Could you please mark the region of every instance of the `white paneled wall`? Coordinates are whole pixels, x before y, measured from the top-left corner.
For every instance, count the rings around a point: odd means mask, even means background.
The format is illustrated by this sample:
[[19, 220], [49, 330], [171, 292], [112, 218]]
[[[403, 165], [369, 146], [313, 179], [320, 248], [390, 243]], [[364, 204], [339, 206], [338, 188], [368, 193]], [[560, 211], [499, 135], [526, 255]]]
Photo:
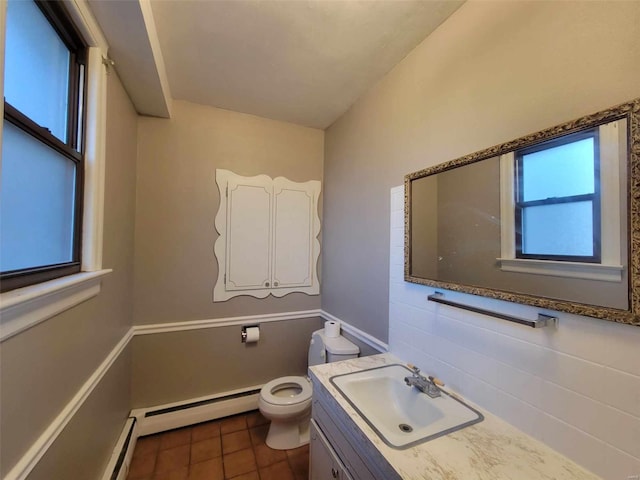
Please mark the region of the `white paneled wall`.
[[[416, 364], [427, 373], [437, 375], [451, 388], [607, 480], [626, 480], [640, 474], [640, 328], [558, 312], [559, 328], [534, 329], [486, 316], [427, 301], [434, 288], [403, 282], [404, 208], [404, 191], [401, 185], [391, 190], [390, 310], [389, 327], [389, 350], [402, 360]], [[454, 292], [445, 292], [448, 298], [510, 314], [535, 319], [541, 309]]]

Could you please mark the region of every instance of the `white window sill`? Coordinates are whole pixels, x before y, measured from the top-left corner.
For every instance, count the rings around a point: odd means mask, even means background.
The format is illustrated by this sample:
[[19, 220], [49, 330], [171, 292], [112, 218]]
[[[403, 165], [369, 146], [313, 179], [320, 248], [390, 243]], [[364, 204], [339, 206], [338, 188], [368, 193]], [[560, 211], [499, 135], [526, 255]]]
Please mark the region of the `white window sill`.
[[95, 296], [100, 292], [102, 277], [113, 270], [106, 269], [90, 272], [82, 272], [49, 281], [0, 294], [0, 342], [66, 310], [71, 308]]
[[621, 282], [624, 267], [620, 265], [610, 265], [540, 260], [497, 258], [500, 265], [500, 269], [504, 271], [542, 275], [603, 281], [612, 282]]

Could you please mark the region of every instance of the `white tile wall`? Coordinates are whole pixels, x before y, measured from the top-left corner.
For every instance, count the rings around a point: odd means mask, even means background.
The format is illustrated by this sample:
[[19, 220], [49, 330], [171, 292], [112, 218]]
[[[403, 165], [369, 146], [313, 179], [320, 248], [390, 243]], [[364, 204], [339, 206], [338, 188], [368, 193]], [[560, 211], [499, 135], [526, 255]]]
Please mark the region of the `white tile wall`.
[[[427, 296], [434, 292], [433, 288], [403, 282], [404, 198], [403, 186], [391, 189], [389, 348], [396, 356], [440, 377], [448, 385], [479, 405], [567, 456], [607, 480], [626, 480], [640, 474], [640, 328], [557, 312], [560, 322], [558, 329], [533, 329], [490, 317], [426, 301]], [[447, 291], [447, 297], [482, 307], [534, 319], [539, 311], [532, 307]]]

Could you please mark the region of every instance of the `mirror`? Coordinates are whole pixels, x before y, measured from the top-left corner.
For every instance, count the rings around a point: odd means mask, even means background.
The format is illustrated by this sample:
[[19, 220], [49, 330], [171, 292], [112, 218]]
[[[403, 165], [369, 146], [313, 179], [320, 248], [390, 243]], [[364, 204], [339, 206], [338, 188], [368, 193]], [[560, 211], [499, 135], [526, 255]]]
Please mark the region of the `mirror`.
[[630, 102], [432, 167], [405, 176], [405, 281], [640, 326], [640, 290], [631, 287], [640, 283], [640, 171], [640, 98]]

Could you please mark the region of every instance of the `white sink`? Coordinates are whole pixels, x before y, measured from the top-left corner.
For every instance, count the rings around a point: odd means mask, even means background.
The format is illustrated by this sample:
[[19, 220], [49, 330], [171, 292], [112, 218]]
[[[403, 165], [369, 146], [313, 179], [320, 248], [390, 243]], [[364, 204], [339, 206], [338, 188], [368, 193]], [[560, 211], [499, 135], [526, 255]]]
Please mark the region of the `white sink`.
[[484, 420], [482, 414], [453, 397], [443, 390], [441, 396], [433, 398], [415, 388], [405, 384], [404, 378], [412, 375], [412, 371], [399, 363], [352, 373], [333, 376], [330, 381], [387, 445], [401, 450], [441, 436]]

